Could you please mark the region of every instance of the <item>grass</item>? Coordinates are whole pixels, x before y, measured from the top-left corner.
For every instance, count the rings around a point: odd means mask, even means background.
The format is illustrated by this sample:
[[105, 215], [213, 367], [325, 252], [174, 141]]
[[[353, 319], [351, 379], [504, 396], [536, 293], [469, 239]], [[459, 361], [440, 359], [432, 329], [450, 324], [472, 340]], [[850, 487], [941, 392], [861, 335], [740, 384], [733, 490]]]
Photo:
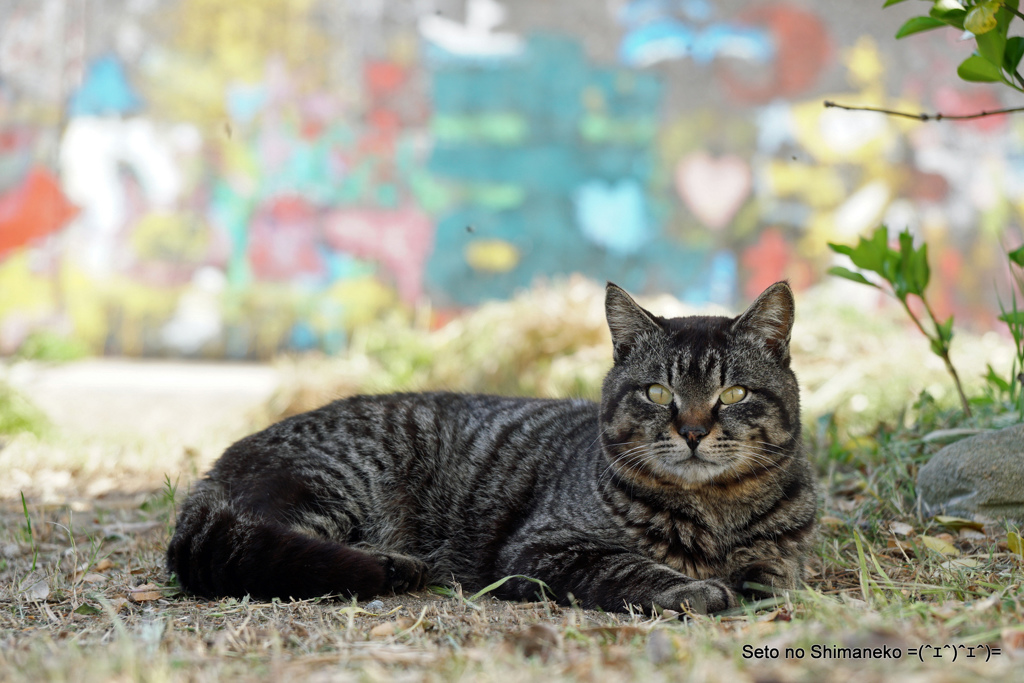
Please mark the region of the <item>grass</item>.
[[44, 414], [23, 395], [5, 382], [0, 379], [0, 444], [5, 443], [5, 439], [17, 434], [27, 433], [39, 436], [43, 435], [50, 426]]
[[[1024, 602], [1020, 589], [1022, 558], [1007, 550], [1004, 529], [948, 533], [956, 558], [929, 549], [921, 539], [951, 532], [945, 526], [896, 512], [906, 501], [886, 500], [854, 473], [832, 474], [821, 532], [807, 587], [775, 601], [747, 606], [730, 615], [679, 620], [672, 615], [610, 614], [566, 608], [548, 602], [506, 603], [484, 595], [465, 596], [460, 587], [383, 598], [376, 605], [335, 600], [260, 603], [234, 599], [207, 601], [181, 595], [162, 570], [163, 553], [174, 515], [172, 483], [142, 501], [108, 499], [76, 512], [65, 506], [29, 506], [31, 537], [20, 505], [7, 505], [0, 514], [0, 640], [0, 680], [277, 680], [287, 677], [370, 680], [394, 678], [488, 680], [677, 680], [691, 677], [710, 680], [841, 680], [858, 675], [880, 680], [916, 674], [958, 679], [1010, 680], [1016, 666], [1010, 646], [1024, 636]], [[1002, 647], [1003, 653], [988, 660], [913, 659], [907, 649], [946, 646]], [[825, 648], [901, 648], [900, 661], [824, 658]], [[897, 535], [887, 530], [896, 521], [914, 530]], [[38, 553], [38, 567], [32, 571], [33, 545]]]
[[[1024, 645], [1024, 562], [1011, 527], [922, 518], [915, 507], [916, 469], [960, 430], [1003, 427], [1016, 413], [995, 399], [979, 403], [969, 422], [955, 409], [952, 388], [937, 399], [927, 392], [908, 405], [907, 396], [936, 388], [933, 369], [907, 362], [894, 342], [903, 331], [880, 315], [870, 320], [805, 301], [802, 327], [793, 336], [797, 367], [805, 389], [806, 447], [821, 477], [820, 533], [804, 589], [713, 617], [601, 613], [561, 607], [549, 602], [509, 603], [453, 585], [367, 602], [324, 599], [298, 602], [206, 601], [182, 595], [163, 569], [163, 553], [188, 484], [236, 434], [216, 434], [203, 444], [141, 438], [102, 442], [60, 433], [18, 434], [0, 453], [0, 584], [0, 681], [439, 680], [682, 680], [737, 681], [900, 680], [1020, 680]], [[548, 395], [593, 395], [608, 360], [598, 287], [578, 281], [534, 291], [508, 304], [489, 306], [440, 330], [411, 330], [389, 322], [363, 331], [352, 352], [342, 359], [283, 359], [290, 380], [268, 407], [264, 422], [352, 391], [439, 387]], [[980, 376], [998, 345], [963, 334]], [[838, 659], [858, 648], [899, 648], [900, 659]]]

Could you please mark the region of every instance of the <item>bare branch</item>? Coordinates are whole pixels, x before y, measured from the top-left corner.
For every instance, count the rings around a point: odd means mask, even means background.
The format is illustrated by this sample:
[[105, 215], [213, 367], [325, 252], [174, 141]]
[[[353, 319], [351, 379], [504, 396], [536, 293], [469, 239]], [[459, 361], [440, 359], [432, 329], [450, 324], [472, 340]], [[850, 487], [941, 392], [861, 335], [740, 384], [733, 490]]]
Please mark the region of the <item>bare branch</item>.
[[924, 113], [917, 114], [867, 106], [848, 106], [829, 101], [824, 101], [824, 108], [837, 108], [852, 111], [865, 111], [876, 112], [888, 115], [923, 121], [960, 120], [967, 120], [1024, 111], [1024, 107], [1007, 108], [989, 111], [984, 111], [966, 115], [945, 115], [941, 113], [930, 114]]

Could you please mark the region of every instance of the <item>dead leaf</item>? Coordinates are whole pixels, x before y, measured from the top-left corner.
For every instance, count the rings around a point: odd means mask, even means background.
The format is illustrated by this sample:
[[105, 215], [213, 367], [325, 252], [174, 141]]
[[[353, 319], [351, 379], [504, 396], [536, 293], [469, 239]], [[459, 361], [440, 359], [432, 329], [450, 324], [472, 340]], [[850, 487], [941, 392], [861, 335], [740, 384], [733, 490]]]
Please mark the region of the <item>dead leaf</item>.
[[1024, 658], [1024, 631], [1019, 627], [1004, 628], [1001, 633], [1001, 639], [1003, 646], [1003, 651], [1015, 658], [1015, 659]]
[[907, 536], [914, 533], [914, 528], [909, 524], [902, 522], [891, 522], [889, 525], [889, 530], [896, 535]]
[[401, 631], [407, 630], [415, 624], [415, 620], [408, 617], [400, 617], [395, 620], [381, 623], [371, 629], [369, 633], [371, 638], [384, 638], [392, 636]]
[[31, 574], [22, 582], [22, 587], [21, 594], [31, 600], [37, 600], [42, 601], [47, 599], [50, 594], [50, 589], [48, 577], [37, 570]]
[[988, 610], [1000, 603], [1000, 594], [997, 593], [989, 596], [988, 598], [975, 602], [971, 607], [972, 612], [983, 612]]
[[950, 570], [966, 568], [975, 568], [981, 565], [977, 560], [969, 558], [958, 558], [941, 563], [939, 566], [945, 569]]
[[[928, 548], [944, 555], [955, 556], [959, 555], [959, 550], [951, 544], [948, 540], [935, 536], [922, 535], [918, 537], [924, 544]], [[953, 540], [950, 535], [950, 540]]]
[[108, 558], [104, 558], [98, 562], [94, 568], [94, 571], [99, 572], [106, 571], [114, 567], [114, 563]]
[[984, 527], [983, 523], [963, 518], [951, 516], [939, 515], [932, 518], [936, 522], [952, 530], [959, 530], [963, 528], [970, 528], [979, 531], [983, 531]]
[[836, 508], [843, 512], [851, 512], [859, 508], [864, 500], [864, 496], [857, 495], [852, 498], [839, 499], [834, 502]]
[[101, 574], [95, 573], [88, 573], [83, 576], [79, 579], [81, 582], [90, 583], [105, 583], [109, 578]]
[[134, 603], [139, 603], [158, 600], [164, 596], [159, 586], [151, 583], [146, 583], [130, 589], [127, 599]]
[[960, 539], [974, 541], [982, 541], [988, 538], [984, 532], [981, 532], [973, 528], [966, 528], [966, 527], [959, 530], [959, 534], [958, 535]]
[[834, 516], [826, 515], [820, 518], [819, 522], [824, 525], [832, 527], [836, 527], [843, 526], [846, 524], [842, 519]]
[[1022, 540], [1021, 536], [1012, 531], [1007, 534], [1007, 547], [1009, 551], [1020, 556], [1024, 556], [1024, 540]]
[[785, 621], [792, 621], [792, 614], [786, 609], [782, 608], [776, 608], [776, 609], [768, 613], [757, 616], [755, 621], [762, 622]]

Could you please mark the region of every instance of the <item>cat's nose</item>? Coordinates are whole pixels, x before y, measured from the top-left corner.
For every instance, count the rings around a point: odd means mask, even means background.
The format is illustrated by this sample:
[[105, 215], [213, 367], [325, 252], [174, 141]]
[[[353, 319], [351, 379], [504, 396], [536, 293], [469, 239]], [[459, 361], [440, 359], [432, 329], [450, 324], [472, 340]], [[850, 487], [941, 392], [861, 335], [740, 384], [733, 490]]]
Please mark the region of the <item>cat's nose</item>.
[[691, 450], [695, 452], [702, 438], [707, 435], [708, 430], [700, 426], [686, 425], [679, 427], [678, 431], [684, 438]]

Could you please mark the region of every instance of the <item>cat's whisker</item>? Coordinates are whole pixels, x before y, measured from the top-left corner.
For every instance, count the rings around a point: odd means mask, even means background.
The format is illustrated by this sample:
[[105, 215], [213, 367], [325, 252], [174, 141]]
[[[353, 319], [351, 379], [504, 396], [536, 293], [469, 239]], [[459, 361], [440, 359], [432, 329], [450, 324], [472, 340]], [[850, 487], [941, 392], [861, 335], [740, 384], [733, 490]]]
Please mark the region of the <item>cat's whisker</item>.
[[606, 474], [614, 468], [616, 464], [628, 457], [634, 453], [650, 447], [651, 444], [644, 442], [625, 442], [628, 443], [640, 443], [641, 445], [628, 450], [623, 453], [617, 455], [607, 466], [599, 478], [598, 484], [600, 484]]

